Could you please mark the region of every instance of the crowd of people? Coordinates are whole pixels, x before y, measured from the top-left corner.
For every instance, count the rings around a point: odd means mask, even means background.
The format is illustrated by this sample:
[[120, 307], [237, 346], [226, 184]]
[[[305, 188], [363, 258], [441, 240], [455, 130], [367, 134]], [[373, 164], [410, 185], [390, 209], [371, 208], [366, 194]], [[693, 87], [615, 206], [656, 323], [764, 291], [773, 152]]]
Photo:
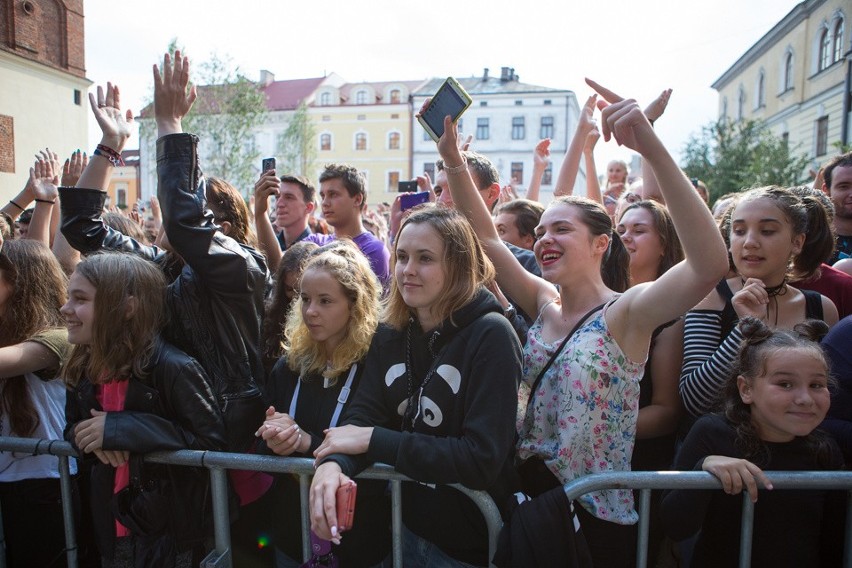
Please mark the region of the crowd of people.
[[[425, 174], [415, 180], [430, 202], [405, 210], [401, 200], [370, 210], [365, 177], [353, 166], [332, 163], [321, 171], [318, 188], [300, 172], [263, 171], [254, 185], [251, 208], [231, 183], [202, 173], [197, 137], [181, 128], [196, 99], [188, 59], [178, 51], [153, 67], [158, 186], [149, 217], [137, 207], [126, 213], [106, 207], [108, 181], [134, 126], [116, 85], [99, 86], [89, 99], [103, 137], [91, 156], [77, 151], [63, 163], [48, 148], [38, 153], [25, 188], [0, 210], [0, 434], [68, 440], [80, 453], [72, 468], [82, 566], [197, 566], [212, 546], [210, 487], [205, 470], [144, 462], [143, 455], [156, 450], [199, 449], [313, 458], [316, 466], [308, 498], [314, 561], [351, 567], [387, 566], [392, 545], [390, 497], [384, 481], [359, 479], [355, 523], [343, 531], [337, 492], [371, 464], [385, 464], [416, 481], [402, 486], [402, 549], [405, 566], [573, 566], [613, 568], [635, 566], [638, 517], [630, 489], [597, 490], [569, 503], [561, 487], [589, 473], [636, 470], [704, 470], [719, 478], [723, 491], [664, 491], [652, 495], [649, 556], [651, 566], [732, 566], [738, 557], [741, 492], [747, 491], [755, 505], [753, 566], [837, 566], [842, 553], [845, 496], [826, 491], [773, 491], [765, 470], [840, 470], [852, 457], [852, 274], [852, 153], [829, 161], [811, 187], [759, 187], [726, 197], [711, 210], [705, 184], [685, 176], [653, 130], [673, 95], [667, 88], [646, 109], [594, 82], [559, 173], [552, 203], [539, 204], [540, 185], [550, 154], [548, 139], [534, 147], [534, 177], [523, 198], [512, 184], [503, 186], [492, 162], [446, 117], [434, 182]], [[0, 506], [8, 566], [65, 565], [57, 457], [0, 454]], [[230, 471], [232, 560], [239, 567], [299, 567], [303, 549], [298, 479], [252, 471]], [[489, 559], [486, 523], [476, 506], [449, 484], [487, 491], [505, 521], [496, 557]], [[594, 172], [594, 148], [602, 138], [641, 154], [642, 174], [631, 181], [626, 162], [610, 162], [602, 185]], [[587, 170], [587, 197], [571, 195], [583, 159]]]

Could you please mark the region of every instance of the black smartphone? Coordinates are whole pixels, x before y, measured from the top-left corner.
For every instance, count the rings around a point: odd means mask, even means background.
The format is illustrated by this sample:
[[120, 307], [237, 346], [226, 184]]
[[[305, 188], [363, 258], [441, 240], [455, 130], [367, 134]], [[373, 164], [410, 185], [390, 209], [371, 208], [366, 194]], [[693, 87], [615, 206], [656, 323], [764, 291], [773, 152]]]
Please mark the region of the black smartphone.
[[407, 193], [400, 196], [400, 208], [402, 212], [421, 204], [428, 202], [429, 198], [429, 194], [428, 190], [423, 192], [415, 193]]
[[269, 158], [264, 158], [262, 161], [262, 173], [267, 171], [276, 169], [276, 160], [273, 156]]
[[448, 77], [431, 100], [428, 107], [418, 116], [418, 120], [436, 143], [444, 132], [444, 119], [447, 115], [451, 116], [453, 122], [457, 122], [462, 113], [471, 105], [472, 101], [471, 97], [454, 78]]
[[418, 191], [418, 186], [416, 181], [398, 181], [398, 193], [412, 193]]

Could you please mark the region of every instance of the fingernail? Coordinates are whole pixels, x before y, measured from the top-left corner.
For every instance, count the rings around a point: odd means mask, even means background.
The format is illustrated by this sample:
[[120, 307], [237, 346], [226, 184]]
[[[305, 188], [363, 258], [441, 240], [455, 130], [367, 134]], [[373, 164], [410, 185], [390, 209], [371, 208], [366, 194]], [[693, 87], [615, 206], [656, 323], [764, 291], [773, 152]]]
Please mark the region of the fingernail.
[[331, 533], [333, 537], [337, 537], [338, 535], [338, 531], [336, 526], [332, 526], [331, 529]]

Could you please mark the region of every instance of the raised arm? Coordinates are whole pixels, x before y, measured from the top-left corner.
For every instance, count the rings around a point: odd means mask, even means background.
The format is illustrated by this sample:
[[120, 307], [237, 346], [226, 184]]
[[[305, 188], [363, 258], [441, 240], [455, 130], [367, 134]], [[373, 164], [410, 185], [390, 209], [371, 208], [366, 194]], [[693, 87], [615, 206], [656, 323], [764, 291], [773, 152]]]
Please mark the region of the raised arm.
[[39, 241], [50, 249], [51, 243], [51, 231], [57, 196], [58, 173], [55, 169], [58, 163], [56, 154], [46, 149], [30, 170], [30, 183], [33, 188], [33, 195], [36, 204], [26, 239]]
[[[647, 162], [643, 160], [642, 165], [642, 199], [659, 199], [661, 195], [660, 187], [653, 169]], [[644, 112], [652, 126], [661, 117], [665, 110], [669, 101], [672, 91], [671, 89], [666, 89], [653, 101], [646, 108]]]
[[580, 112], [576, 131], [570, 143], [561, 167], [554, 191], [554, 196], [572, 195], [575, 181], [579, 170], [579, 166], [588, 133], [596, 126], [593, 116], [597, 99], [597, 95], [592, 95], [587, 100]]
[[727, 272], [728, 264], [726, 247], [709, 211], [657, 136], [647, 118], [634, 99], [626, 100], [594, 82], [586, 80], [609, 104], [602, 111], [603, 136], [606, 141], [614, 136], [619, 144], [639, 152], [654, 170], [670, 212], [686, 258], [651, 284], [635, 286], [626, 292], [622, 301], [616, 303], [617, 313], [625, 317], [617, 323], [616, 337], [628, 340], [622, 346], [630, 353], [641, 355], [647, 348], [647, 340], [656, 327], [681, 315], [701, 301]]
[[266, 257], [269, 268], [273, 272], [277, 270], [283, 255], [281, 248], [275, 234], [268, 214], [269, 198], [274, 195], [279, 196], [280, 182], [274, 169], [262, 173], [255, 185], [254, 192], [254, 209], [255, 225], [260, 249]]
[[526, 198], [533, 201], [540, 201], [540, 188], [543, 175], [550, 161], [550, 148], [551, 140], [546, 138], [538, 142], [533, 153], [533, 170], [529, 186], [527, 192]]
[[590, 199], [604, 205], [603, 197], [601, 193], [594, 157], [594, 149], [600, 137], [600, 132], [596, 125], [587, 133], [583, 152], [586, 169], [586, 196]]
[[494, 225], [491, 214], [473, 181], [465, 160], [456, 142], [457, 129], [448, 116], [445, 120], [445, 132], [438, 143], [438, 150], [444, 161], [448, 182], [448, 189], [458, 210], [466, 216], [495, 266], [497, 273], [497, 282], [506, 295], [513, 299], [526, 314], [537, 314], [542, 303], [557, 296], [555, 287], [538, 277], [527, 272], [501, 240]]

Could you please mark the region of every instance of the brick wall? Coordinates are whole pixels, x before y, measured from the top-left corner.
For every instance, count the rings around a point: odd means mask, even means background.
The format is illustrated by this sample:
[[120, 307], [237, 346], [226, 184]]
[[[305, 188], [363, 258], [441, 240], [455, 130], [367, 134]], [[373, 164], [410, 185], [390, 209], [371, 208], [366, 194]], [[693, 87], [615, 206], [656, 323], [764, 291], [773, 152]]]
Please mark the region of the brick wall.
[[0, 172], [5, 173], [15, 173], [14, 133], [14, 120], [11, 116], [0, 115]]
[[85, 77], [84, 31], [83, 0], [0, 0], [0, 49], [14, 53], [20, 56], [67, 72], [79, 77]]

